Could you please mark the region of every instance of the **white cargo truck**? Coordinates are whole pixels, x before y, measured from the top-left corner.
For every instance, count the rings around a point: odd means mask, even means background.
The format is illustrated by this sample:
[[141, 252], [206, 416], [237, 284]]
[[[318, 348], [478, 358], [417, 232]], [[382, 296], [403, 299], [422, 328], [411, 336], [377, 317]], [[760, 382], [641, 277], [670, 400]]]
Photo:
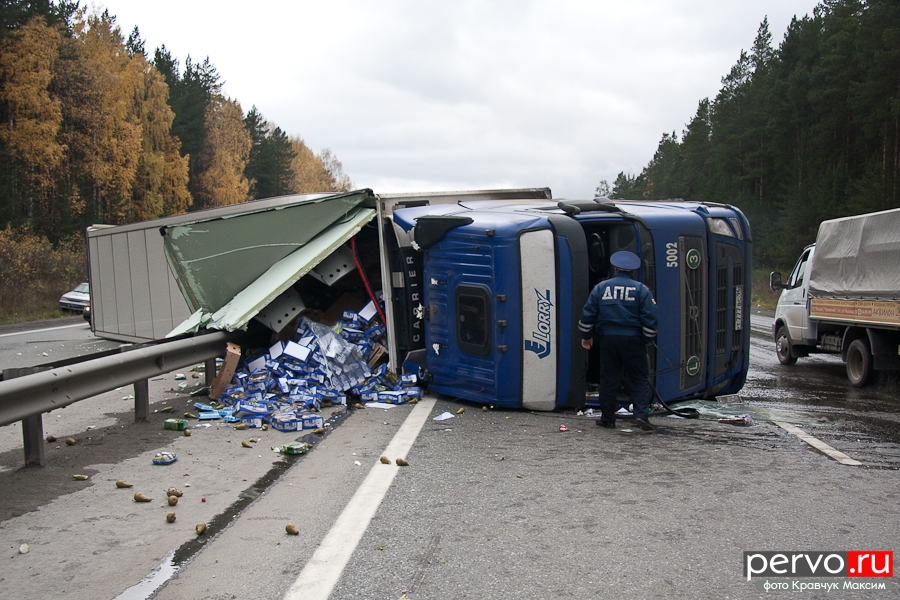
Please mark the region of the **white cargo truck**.
[[770, 274], [770, 288], [782, 291], [777, 305], [773, 331], [777, 357], [782, 364], [789, 365], [812, 353], [841, 353], [851, 385], [861, 388], [870, 381], [875, 371], [900, 369], [900, 209], [885, 211], [829, 220], [821, 223], [815, 243], [805, 248], [787, 280], [783, 282], [780, 272]]

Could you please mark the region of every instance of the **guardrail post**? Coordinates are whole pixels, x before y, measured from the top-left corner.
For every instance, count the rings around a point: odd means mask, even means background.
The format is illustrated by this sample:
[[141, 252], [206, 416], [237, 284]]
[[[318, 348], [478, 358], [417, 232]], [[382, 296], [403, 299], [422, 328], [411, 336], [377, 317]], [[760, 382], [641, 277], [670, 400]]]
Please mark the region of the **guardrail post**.
[[25, 467], [36, 466], [44, 466], [46, 463], [46, 456], [43, 436], [42, 415], [38, 414], [26, 418], [22, 422], [25, 462]]
[[134, 382], [134, 408], [135, 422], [145, 422], [149, 421], [149, 415], [150, 411], [149, 404], [149, 380], [145, 379]]
[[217, 374], [216, 371], [216, 366], [217, 362], [215, 358], [204, 362], [205, 368], [205, 385], [210, 388]]

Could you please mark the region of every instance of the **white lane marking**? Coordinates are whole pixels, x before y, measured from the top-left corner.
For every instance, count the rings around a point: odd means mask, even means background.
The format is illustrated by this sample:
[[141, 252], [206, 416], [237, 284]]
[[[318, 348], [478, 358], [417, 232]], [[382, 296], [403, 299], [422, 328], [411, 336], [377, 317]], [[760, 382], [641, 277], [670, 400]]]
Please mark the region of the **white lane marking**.
[[3, 334], [0, 334], [0, 338], [5, 337], [19, 335], [23, 335], [35, 333], [39, 333], [48, 331], [52, 331], [62, 329], [80, 327], [89, 327], [89, 324], [85, 322], [86, 323], [65, 326], [61, 326], [43, 329], [39, 329], [26, 331]]
[[799, 428], [788, 423], [775, 421], [775, 423], [790, 433], [795, 435], [808, 444], [819, 450], [842, 464], [861, 467], [862, 463], [851, 458], [847, 455], [835, 449], [829, 445], [814, 437], [808, 434]]
[[[389, 488], [399, 468], [394, 464], [386, 465], [377, 460], [369, 473], [285, 596], [285, 600], [326, 600], [331, 593]], [[413, 409], [385, 450], [383, 455], [393, 459], [399, 457], [405, 458], [436, 402], [436, 398], [428, 398], [420, 401]]]

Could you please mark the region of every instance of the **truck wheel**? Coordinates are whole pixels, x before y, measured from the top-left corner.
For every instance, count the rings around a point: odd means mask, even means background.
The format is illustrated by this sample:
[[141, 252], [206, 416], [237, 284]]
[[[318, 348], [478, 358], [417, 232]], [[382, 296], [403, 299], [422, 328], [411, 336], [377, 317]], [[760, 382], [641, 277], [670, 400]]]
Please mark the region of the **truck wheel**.
[[846, 364], [847, 376], [852, 386], [857, 387], [862, 387], [866, 385], [871, 378], [873, 371], [872, 363], [873, 359], [870, 351], [868, 342], [864, 339], [856, 339], [850, 345], [847, 351]]
[[786, 328], [782, 326], [777, 330], [776, 341], [776, 354], [781, 364], [786, 365], [794, 365], [797, 361], [797, 357], [793, 355], [791, 344]]

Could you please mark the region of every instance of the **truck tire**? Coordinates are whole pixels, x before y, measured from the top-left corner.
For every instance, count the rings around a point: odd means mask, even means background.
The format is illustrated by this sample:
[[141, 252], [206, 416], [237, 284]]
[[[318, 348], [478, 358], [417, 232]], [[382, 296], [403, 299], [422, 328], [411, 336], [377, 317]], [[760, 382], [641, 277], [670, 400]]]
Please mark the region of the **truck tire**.
[[782, 326], [778, 328], [776, 336], [776, 354], [781, 364], [786, 365], [792, 365], [797, 362], [797, 358], [792, 351], [792, 347], [786, 327]]
[[853, 341], [848, 348], [846, 358], [846, 368], [848, 379], [853, 387], [864, 387], [870, 380], [873, 373], [873, 358], [871, 354], [867, 340], [861, 338]]

